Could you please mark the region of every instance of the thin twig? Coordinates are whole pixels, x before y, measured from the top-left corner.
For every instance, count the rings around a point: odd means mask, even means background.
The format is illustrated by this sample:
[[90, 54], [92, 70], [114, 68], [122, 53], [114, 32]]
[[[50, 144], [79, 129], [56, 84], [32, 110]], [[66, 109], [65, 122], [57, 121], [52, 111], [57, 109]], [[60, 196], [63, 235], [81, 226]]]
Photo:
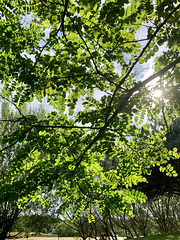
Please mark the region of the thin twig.
[[67, 15], [71, 21], [79, 36], [85, 45], [88, 52], [91, 57], [91, 59], [95, 68], [97, 73], [102, 76], [109, 82], [114, 85], [117, 86], [117, 84], [112, 81], [99, 70], [97, 66], [93, 56], [86, 42], [80, 32], [78, 28], [71, 17], [67, 11]]
[[33, 129], [35, 127], [32, 126], [26, 130], [18, 139], [9, 145], [1, 149], [0, 148], [0, 153], [1, 153], [7, 149], [13, 146], [23, 139], [29, 131]]
[[127, 41], [117, 44], [117, 46], [115, 46], [115, 47], [111, 49], [107, 49], [103, 48], [101, 44], [97, 43], [98, 46], [105, 51], [106, 51], [110, 53], [115, 51], [113, 50], [115, 50], [119, 47], [125, 44], [130, 43], [137, 43], [142, 41], [146, 41], [149, 39], [147, 38], [138, 40], [131, 41]]
[[25, 115], [21, 112], [20, 108], [12, 101], [0, 94], [0, 97], [4, 99], [13, 105], [18, 111], [20, 115], [24, 118], [26, 122], [28, 122], [31, 127], [31, 121], [30, 123], [29, 119], [27, 119]]
[[30, 125], [35, 128], [50, 128], [54, 129], [58, 128], [63, 129], [86, 129], [99, 130], [102, 128], [100, 127], [96, 127], [80, 126], [75, 126], [71, 125], [73, 126], [63, 125], [42, 125], [36, 124], [32, 125], [34, 124]]
[[81, 74], [73, 75], [65, 76], [59, 77], [61, 76], [57, 77], [59, 76], [55, 77], [57, 76], [51, 78], [49, 78], [53, 80], [54, 79], [60, 79], [73, 78], [84, 77], [93, 75], [97, 75], [99, 73], [96, 72], [94, 73]]
[[16, 120], [6, 119], [0, 119], [0, 122], [10, 122], [14, 123], [22, 121], [20, 119]]
[[162, 102], [162, 111], [163, 117], [167, 130], [168, 133], [170, 131], [167, 121], [164, 110], [164, 101], [163, 96], [161, 100]]

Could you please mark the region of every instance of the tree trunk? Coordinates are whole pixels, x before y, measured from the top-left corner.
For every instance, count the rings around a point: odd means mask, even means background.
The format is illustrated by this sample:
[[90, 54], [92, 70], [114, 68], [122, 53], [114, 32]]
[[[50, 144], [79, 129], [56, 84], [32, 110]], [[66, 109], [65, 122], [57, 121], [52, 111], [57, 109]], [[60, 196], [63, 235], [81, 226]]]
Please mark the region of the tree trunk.
[[5, 207], [5, 210], [4, 208], [2, 216], [0, 216], [1, 219], [0, 224], [0, 229], [2, 229], [2, 231], [0, 233], [0, 240], [5, 240], [8, 236], [8, 234], [11, 230], [15, 220], [17, 217], [20, 211], [17, 207], [13, 209], [11, 209], [11, 214], [12, 214], [9, 218], [7, 214], [9, 213], [8, 211], [9, 209]]

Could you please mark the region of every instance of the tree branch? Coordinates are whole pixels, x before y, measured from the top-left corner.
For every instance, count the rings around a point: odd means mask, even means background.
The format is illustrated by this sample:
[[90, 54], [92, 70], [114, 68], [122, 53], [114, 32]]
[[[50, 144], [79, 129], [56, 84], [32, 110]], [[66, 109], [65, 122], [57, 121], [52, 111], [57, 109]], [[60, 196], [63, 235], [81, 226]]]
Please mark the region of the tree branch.
[[104, 125], [99, 131], [92, 141], [91, 142], [85, 149], [79, 158], [78, 162], [76, 164], [75, 170], [76, 170], [82, 161], [86, 152], [101, 138], [107, 129], [107, 128], [114, 119], [121, 111], [126, 105], [133, 94], [141, 88], [151, 81], [167, 72], [170, 69], [180, 62], [180, 57], [174, 61], [164, 68], [158, 72], [154, 74], [142, 82], [138, 83], [132, 88], [129, 91], [124, 98], [121, 103], [114, 112], [110, 118], [106, 121]]
[[178, 58], [174, 61], [158, 72], [149, 77], [145, 80], [141, 82], [136, 84], [133, 88], [130, 89], [128, 93], [125, 97], [121, 104], [119, 106], [115, 111], [111, 117], [108, 121], [108, 123], [110, 123], [124, 107], [130, 98], [133, 94], [133, 93], [137, 91], [141, 88], [143, 87], [148, 83], [158, 77], [159, 77], [164, 74], [170, 69], [176, 65], [176, 64], [180, 63], [180, 57]]
[[66, 14], [68, 7], [69, 0], [65, 0], [64, 11], [62, 17], [60, 29], [62, 26], [62, 29], [63, 35], [66, 40], [67, 41], [68, 41], [66, 37], [65, 32], [64, 23]]
[[175, 8], [173, 10], [165, 20], [159, 25], [154, 33], [151, 37], [148, 42], [142, 50], [140, 54], [137, 57], [135, 61], [132, 65], [128, 71], [119, 83], [116, 88], [114, 92], [110, 102], [109, 105], [109, 110], [107, 114], [107, 117], [106, 118], [110, 117], [109, 116], [110, 111], [112, 103], [116, 94], [119, 90], [121, 87], [121, 86], [126, 80], [138, 62], [146, 50], [149, 46], [152, 41], [156, 36], [157, 34], [161, 29], [167, 22], [172, 15], [180, 8], [180, 4]]
[[30, 125], [35, 128], [49, 128], [56, 129], [54, 128], [69, 129], [86, 129], [99, 130], [102, 128], [100, 127], [90, 127], [86, 126], [88, 127], [84, 126], [74, 126], [60, 125], [37, 125], [39, 124], [32, 125], [34, 124]]
[[116, 90], [115, 91], [117, 92], [119, 88], [119, 86], [120, 86], [124, 83], [126, 79], [129, 75], [144, 53], [149, 46], [152, 41], [156, 36], [157, 34], [161, 29], [167, 22], [172, 15], [180, 8], [180, 4], [174, 9], [173, 10], [165, 20], [158, 26], [156, 30], [152, 35], [148, 42], [142, 50], [138, 57], [137, 57], [135, 61], [132, 65], [127, 73], [124, 77], [120, 82], [118, 85]]

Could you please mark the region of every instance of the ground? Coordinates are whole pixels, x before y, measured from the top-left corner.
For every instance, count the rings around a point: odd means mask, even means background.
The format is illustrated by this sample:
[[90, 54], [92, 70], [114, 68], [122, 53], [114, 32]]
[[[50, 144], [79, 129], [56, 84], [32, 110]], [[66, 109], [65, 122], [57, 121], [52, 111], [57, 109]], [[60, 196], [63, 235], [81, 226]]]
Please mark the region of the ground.
[[[28, 240], [58, 240], [58, 237], [29, 237]], [[59, 240], [76, 240], [81, 238], [66, 237], [59, 237]], [[120, 237], [118, 237], [118, 240], [124, 240], [124, 238]], [[19, 240], [27, 240], [27, 238], [22, 238], [20, 239], [16, 239]]]

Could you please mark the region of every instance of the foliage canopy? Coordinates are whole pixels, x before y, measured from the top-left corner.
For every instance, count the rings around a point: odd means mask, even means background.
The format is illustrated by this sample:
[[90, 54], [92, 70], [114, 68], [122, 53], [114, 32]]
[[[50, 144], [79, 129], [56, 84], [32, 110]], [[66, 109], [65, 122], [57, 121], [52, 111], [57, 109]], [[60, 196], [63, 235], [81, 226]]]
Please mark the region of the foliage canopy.
[[[25, 1], [13, 0], [2, 0], [0, 7], [1, 18], [0, 23], [1, 36], [0, 41], [0, 75], [3, 88], [0, 98], [8, 100], [19, 112], [21, 116], [16, 119], [19, 124], [19, 129], [4, 135], [1, 150], [2, 155], [6, 155], [6, 150], [17, 144], [21, 145], [12, 163], [6, 170], [6, 176], [0, 181], [0, 203], [17, 199], [21, 207], [27, 203], [30, 197], [34, 201], [39, 198], [44, 207], [49, 206], [45, 192], [54, 189], [55, 194], [62, 197], [63, 202], [58, 211], [67, 211], [72, 204], [76, 203], [75, 217], [79, 216], [81, 211], [88, 208], [90, 204], [98, 204], [104, 216], [119, 211], [129, 210], [129, 205], [137, 201], [145, 201], [145, 195], [137, 190], [132, 190], [132, 186], [146, 181], [145, 174], [150, 174], [153, 166], [164, 164], [170, 159], [179, 157], [177, 149], [170, 151], [163, 146], [163, 138], [168, 131], [171, 121], [179, 115], [179, 107], [180, 45], [179, 41], [180, 33], [180, 1], [172, 0], [139, 1], [131, 0], [58, 0], [54, 1], [34, 0]], [[33, 115], [25, 115], [20, 111], [23, 104], [37, 99], [40, 101], [45, 97], [54, 110], [46, 114], [43, 119], [39, 120]], [[100, 164], [106, 154], [110, 159], [114, 157], [120, 159], [116, 169], [104, 171]], [[146, 116], [151, 116], [153, 121], [157, 121], [160, 115], [166, 127], [157, 133], [145, 122]], [[152, 96], [152, 90], [146, 86], [153, 82], [155, 88], [160, 88], [164, 91], [162, 96], [159, 100]], [[154, 73], [144, 79], [142, 73], [148, 63], [154, 61]], [[178, 175], [171, 165], [167, 165], [166, 174], [173, 177]], [[142, 39], [138, 33], [144, 29], [144, 35]], [[1, 121], [11, 121], [11, 119], [1, 119]], [[119, 66], [118, 74], [115, 65]]]

